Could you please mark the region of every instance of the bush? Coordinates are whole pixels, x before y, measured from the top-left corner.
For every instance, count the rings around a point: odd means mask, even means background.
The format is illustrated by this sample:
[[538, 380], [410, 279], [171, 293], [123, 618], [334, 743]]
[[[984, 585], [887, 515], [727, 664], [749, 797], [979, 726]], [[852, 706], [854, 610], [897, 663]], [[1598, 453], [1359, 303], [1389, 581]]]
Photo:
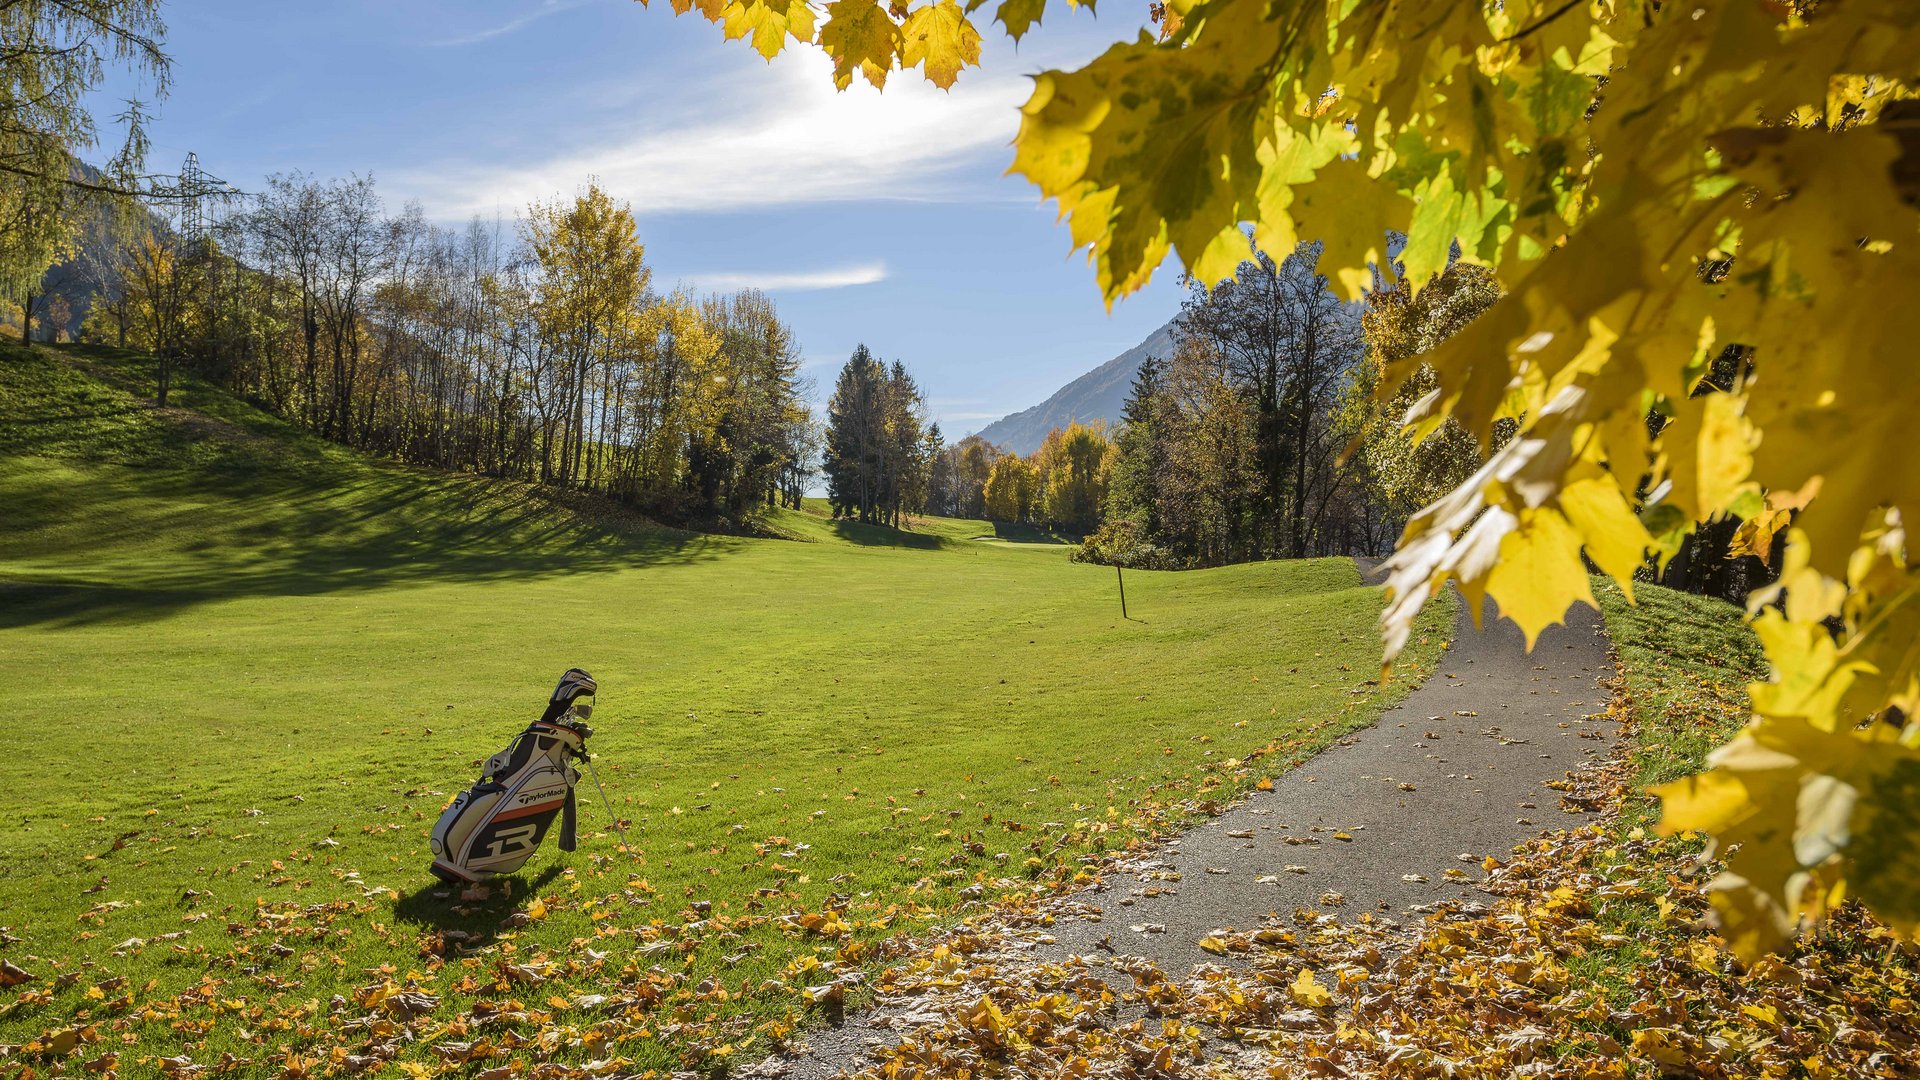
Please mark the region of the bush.
[[1071, 554], [1072, 561], [1150, 570], [1173, 570], [1190, 568], [1193, 562], [1168, 549], [1145, 540], [1146, 531], [1138, 522], [1124, 517], [1106, 521], [1093, 533], [1087, 536]]

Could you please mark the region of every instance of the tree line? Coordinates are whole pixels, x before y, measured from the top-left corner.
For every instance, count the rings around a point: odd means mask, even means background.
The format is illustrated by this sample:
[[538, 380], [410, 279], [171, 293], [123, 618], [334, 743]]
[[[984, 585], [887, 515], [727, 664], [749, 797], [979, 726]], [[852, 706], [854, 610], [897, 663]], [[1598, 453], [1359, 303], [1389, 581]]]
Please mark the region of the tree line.
[[1416, 443], [1401, 434], [1390, 404], [1376, 404], [1370, 398], [1380, 365], [1414, 347], [1409, 343], [1471, 318], [1490, 299], [1468, 287], [1453, 307], [1436, 314], [1440, 292], [1423, 292], [1417, 307], [1385, 281], [1365, 306], [1340, 301], [1315, 269], [1318, 248], [1304, 246], [1279, 260], [1253, 249], [1236, 277], [1209, 290], [1193, 286], [1175, 323], [1173, 354], [1144, 360], [1117, 425], [1075, 423], [1051, 431], [1033, 455], [1015, 455], [974, 435], [944, 447], [916, 386], [902, 364], [883, 365], [862, 345], [841, 371], [828, 412], [823, 463], [834, 516], [898, 526], [914, 512], [1029, 524], [1084, 537], [1080, 558], [1142, 567], [1183, 568], [1259, 559], [1336, 554], [1377, 554], [1389, 549], [1407, 517], [1479, 460], [1477, 447], [1463, 435]]
[[432, 223], [415, 204], [389, 215], [370, 178], [323, 181], [296, 173], [270, 177], [262, 193], [227, 205], [217, 222], [197, 235], [160, 207], [135, 216], [91, 256], [100, 269], [81, 338], [151, 352], [156, 358], [156, 399], [164, 406], [175, 370], [183, 364], [328, 439], [406, 462], [583, 489], [618, 499], [670, 520], [735, 522], [778, 504], [799, 505], [816, 444], [793, 333], [764, 294], [751, 290], [716, 297], [655, 290], [631, 209], [592, 183], [573, 197], [536, 202], [509, 223], [474, 221], [457, 230]]
[[0, 292], [24, 342], [63, 334], [84, 306], [80, 337], [152, 354], [156, 404], [166, 406], [179, 370], [185, 367], [326, 438], [405, 462], [595, 491], [670, 519], [725, 525], [781, 503], [798, 506], [818, 450], [793, 333], [766, 296], [750, 291], [717, 297], [654, 289], [631, 209], [596, 186], [529, 206], [514, 219], [449, 228], [427, 220], [417, 205], [390, 213], [369, 177], [324, 181], [299, 173], [270, 176], [261, 192], [241, 198], [189, 165], [178, 178], [147, 174], [147, 105], [132, 100], [114, 120], [121, 140], [99, 169], [84, 163], [101, 145], [93, 107], [109, 70], [129, 74], [157, 99], [168, 92], [171, 68], [158, 0], [17, 0], [0, 4]]
[[1406, 511], [1394, 505], [1370, 456], [1344, 453], [1369, 427], [1367, 345], [1362, 308], [1339, 300], [1315, 269], [1318, 247], [1305, 245], [1279, 259], [1253, 248], [1234, 278], [1209, 290], [1193, 283], [1174, 326], [1173, 355], [1145, 359], [1131, 388], [1114, 439], [1099, 527], [1082, 545], [1081, 558], [1141, 567], [1180, 568], [1271, 558], [1378, 553], [1389, 548]]
[[902, 362], [883, 363], [861, 344], [841, 370], [827, 409], [822, 466], [831, 516], [865, 523], [905, 528], [917, 514], [1032, 524], [1078, 534], [1098, 525], [1114, 448], [1102, 426], [1076, 424], [1051, 432], [1038, 452], [1022, 458], [974, 434], [947, 446], [938, 424], [929, 418], [923, 393]]

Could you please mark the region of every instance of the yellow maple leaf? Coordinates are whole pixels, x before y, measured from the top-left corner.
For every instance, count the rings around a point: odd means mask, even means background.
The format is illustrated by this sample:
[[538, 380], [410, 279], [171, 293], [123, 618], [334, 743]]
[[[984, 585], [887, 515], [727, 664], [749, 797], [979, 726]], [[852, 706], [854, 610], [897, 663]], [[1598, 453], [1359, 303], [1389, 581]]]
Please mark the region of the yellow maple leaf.
[[801, 43], [810, 43], [814, 35], [814, 13], [805, 0], [735, 0], [724, 9], [721, 20], [724, 36], [730, 39], [748, 38], [753, 48], [769, 61], [781, 52], [788, 36]]
[[955, 0], [938, 0], [911, 11], [902, 28], [905, 39], [900, 61], [904, 67], [921, 66], [928, 80], [943, 89], [950, 88], [963, 67], [978, 65], [981, 41], [978, 33]]
[[996, 10], [996, 18], [1005, 28], [1010, 37], [1018, 42], [1032, 26], [1040, 23], [1046, 0], [1003, 0]]
[[1390, 181], [1370, 175], [1365, 164], [1357, 159], [1338, 159], [1321, 168], [1311, 182], [1294, 187], [1291, 211], [1295, 229], [1301, 239], [1323, 243], [1322, 268], [1347, 299], [1358, 300], [1373, 281], [1369, 265], [1384, 265], [1388, 230], [1406, 232], [1414, 205]]
[[1529, 650], [1546, 627], [1562, 621], [1571, 599], [1598, 608], [1591, 593], [1589, 576], [1580, 558], [1580, 539], [1560, 510], [1546, 507], [1521, 509], [1514, 528], [1499, 540], [1499, 557], [1486, 578], [1486, 590], [1498, 602], [1501, 614], [1515, 622], [1524, 633]]
[[1308, 968], [1302, 968], [1295, 980], [1288, 986], [1288, 993], [1296, 1003], [1311, 1007], [1322, 1007], [1332, 1003], [1332, 993], [1318, 982], [1312, 970]]
[[819, 45], [834, 62], [834, 80], [837, 87], [844, 90], [850, 85], [854, 71], [859, 70], [874, 87], [883, 87], [887, 74], [899, 57], [903, 36], [900, 28], [876, 0], [837, 0], [827, 6], [827, 20], [819, 29]]

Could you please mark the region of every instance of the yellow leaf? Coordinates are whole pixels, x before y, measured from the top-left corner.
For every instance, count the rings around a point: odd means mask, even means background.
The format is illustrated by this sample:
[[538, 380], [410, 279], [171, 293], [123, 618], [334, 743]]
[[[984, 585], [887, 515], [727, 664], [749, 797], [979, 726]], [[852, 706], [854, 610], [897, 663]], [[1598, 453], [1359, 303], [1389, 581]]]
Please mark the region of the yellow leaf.
[[1704, 396], [1701, 417], [1702, 427], [1696, 444], [1699, 457], [1697, 476], [1698, 510], [1703, 513], [1717, 512], [1729, 507], [1743, 490], [1752, 467], [1752, 436], [1750, 428], [1742, 415], [1742, 399], [1731, 394], [1714, 393]]
[[1388, 230], [1406, 232], [1413, 205], [1390, 181], [1369, 175], [1366, 166], [1357, 159], [1338, 159], [1319, 169], [1311, 182], [1294, 187], [1291, 211], [1295, 228], [1302, 240], [1323, 242], [1322, 268], [1348, 300], [1357, 300], [1372, 281], [1369, 264], [1384, 266]]
[[1694, 1057], [1687, 1044], [1683, 1033], [1671, 1028], [1644, 1028], [1634, 1031], [1632, 1037], [1632, 1048], [1635, 1054], [1652, 1059], [1662, 1065], [1674, 1069], [1691, 1071]]
[[1496, 599], [1502, 615], [1516, 622], [1531, 648], [1544, 628], [1562, 620], [1571, 601], [1582, 601], [1597, 608], [1591, 592], [1588, 574], [1580, 559], [1580, 539], [1563, 515], [1553, 508], [1524, 509], [1517, 515], [1517, 525], [1499, 541], [1499, 558], [1486, 578], [1486, 591]]
[[1032, 26], [1040, 22], [1045, 6], [1045, 0], [1003, 0], [996, 12], [996, 18], [1006, 28], [1008, 35], [1018, 42]]
[[978, 65], [981, 44], [979, 35], [955, 0], [938, 0], [911, 11], [902, 28], [906, 42], [902, 54], [902, 65], [908, 67], [921, 66], [929, 81], [944, 89], [950, 88], [963, 67]]
[[1332, 1002], [1331, 992], [1319, 983], [1311, 969], [1302, 968], [1293, 982], [1288, 987], [1289, 994], [1296, 1003], [1311, 1007], [1324, 1007]]
[[749, 38], [751, 46], [769, 61], [781, 52], [788, 37], [803, 44], [812, 41], [814, 30], [814, 13], [805, 0], [735, 0], [724, 9], [721, 21], [724, 34], [728, 39]]
[[1569, 523], [1583, 539], [1586, 553], [1600, 569], [1615, 579], [1630, 596], [1633, 575], [1642, 566], [1652, 539], [1609, 473], [1600, 474], [1571, 482], [1559, 493], [1558, 502]]
[[834, 62], [834, 78], [837, 88], [846, 89], [855, 70], [860, 70], [874, 87], [881, 87], [899, 56], [903, 36], [899, 27], [876, 0], [837, 0], [827, 6], [827, 21], [820, 27], [819, 44]]

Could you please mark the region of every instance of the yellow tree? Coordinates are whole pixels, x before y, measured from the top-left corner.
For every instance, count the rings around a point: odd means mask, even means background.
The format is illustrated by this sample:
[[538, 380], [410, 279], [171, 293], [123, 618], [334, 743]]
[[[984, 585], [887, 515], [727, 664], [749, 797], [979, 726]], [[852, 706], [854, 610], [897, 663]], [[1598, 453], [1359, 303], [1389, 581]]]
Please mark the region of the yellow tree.
[[[1497, 302], [1499, 292], [1490, 272], [1483, 267], [1459, 262], [1421, 289], [1417, 298], [1406, 280], [1370, 293], [1362, 319], [1367, 358], [1343, 406], [1348, 426], [1359, 429], [1355, 451], [1370, 483], [1400, 521], [1454, 489], [1485, 460], [1477, 440], [1449, 418], [1422, 439], [1414, 439], [1403, 427], [1401, 419], [1438, 385], [1433, 370], [1422, 365], [1402, 377], [1394, 394], [1377, 394], [1381, 373], [1435, 348]], [[1496, 429], [1495, 445], [1502, 444], [1511, 421]]]
[[603, 393], [590, 402], [590, 386], [597, 374], [602, 376], [617, 330], [645, 294], [650, 278], [630, 207], [615, 200], [594, 182], [571, 200], [556, 199], [531, 205], [521, 224], [522, 236], [540, 266], [536, 316], [558, 362], [556, 385], [550, 388], [558, 429], [557, 456], [546, 466], [562, 483], [580, 477], [589, 443], [598, 455], [608, 442], [600, 436], [607, 425], [610, 402]]
[[156, 405], [166, 407], [179, 353], [187, 337], [193, 270], [189, 261], [182, 259], [173, 232], [150, 228], [139, 236], [127, 261], [126, 278], [131, 311], [129, 343], [150, 352], [156, 360]]
[[121, 68], [162, 95], [168, 88], [170, 63], [163, 49], [165, 30], [158, 0], [13, 0], [0, 4], [0, 295], [22, 303], [26, 331], [32, 326], [36, 296], [50, 267], [73, 254], [81, 221], [102, 209], [102, 199], [126, 199], [136, 187], [148, 187], [137, 174], [147, 149], [144, 108], [133, 101], [122, 116], [126, 138], [101, 175], [79, 165], [82, 156], [97, 148], [98, 127], [91, 111], [110, 67]]
[[[1697, 521], [1733, 513], [1756, 523], [1747, 540], [1787, 533], [1783, 602], [1755, 619], [1776, 674], [1753, 691], [1754, 720], [1701, 777], [1664, 790], [1667, 828], [1700, 828], [1738, 848], [1715, 892], [1730, 942], [1747, 956], [1774, 947], [1840, 897], [1856, 897], [1905, 930], [1920, 924], [1920, 866], [1911, 795], [1920, 767], [1920, 577], [1909, 564], [1904, 519], [1920, 512], [1920, 477], [1906, 439], [1920, 406], [1920, 385], [1900, 365], [1920, 329], [1920, 167], [1920, 41], [1910, 0], [1508, 0], [1502, 3], [1355, 3], [1350, 0], [1167, 0], [1161, 33], [1118, 43], [1080, 70], [1042, 72], [1024, 109], [1013, 167], [1056, 201], [1109, 298], [1140, 288], [1170, 255], [1203, 282], [1224, 279], [1244, 252], [1243, 224], [1269, 252], [1321, 240], [1322, 266], [1352, 298], [1387, 271], [1387, 231], [1406, 236], [1398, 258], [1416, 296], [1455, 254], [1492, 269], [1504, 296], [1461, 334], [1388, 370], [1384, 393], [1426, 365], [1436, 381], [1409, 418], [1418, 437], [1450, 417], [1486, 446], [1503, 418], [1516, 430], [1483, 468], [1410, 521], [1392, 565], [1385, 625], [1389, 658], [1401, 648], [1417, 610], [1451, 580], [1475, 600], [1486, 593], [1532, 637], [1590, 595], [1582, 554], [1627, 587], [1648, 556], [1671, 554]], [[805, 0], [712, 0], [699, 10], [770, 56], [787, 40], [819, 41], [840, 84], [916, 65], [941, 86], [978, 57], [979, 33], [956, 0], [833, 0], [821, 22]], [[1016, 40], [1041, 16], [1045, 0], [1010, 0], [992, 10]], [[1704, 379], [1728, 346], [1738, 346], [1739, 368], [1724, 385]]]
[[678, 481], [689, 442], [702, 440], [711, 434], [731, 392], [732, 375], [722, 348], [721, 329], [705, 318], [699, 304], [684, 291], [648, 304], [633, 325], [637, 346], [644, 351], [638, 371], [639, 413], [636, 434], [640, 484], [656, 498]]
[[1101, 428], [1074, 422], [1066, 428], [1051, 430], [1032, 460], [1038, 477], [1040, 513], [1048, 522], [1086, 533], [1097, 527], [1106, 495], [1108, 475], [1112, 464], [1112, 443]]
[[1038, 471], [1031, 462], [1017, 455], [1010, 454], [997, 459], [991, 466], [984, 488], [984, 513], [989, 520], [1009, 522], [1024, 522], [1030, 520], [1039, 481]]

